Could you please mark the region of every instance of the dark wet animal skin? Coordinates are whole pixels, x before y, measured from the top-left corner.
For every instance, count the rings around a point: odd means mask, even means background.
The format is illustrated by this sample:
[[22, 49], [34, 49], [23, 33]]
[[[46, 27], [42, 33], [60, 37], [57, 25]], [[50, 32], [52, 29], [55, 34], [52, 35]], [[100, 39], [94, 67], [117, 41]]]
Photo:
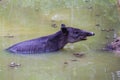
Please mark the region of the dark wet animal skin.
[[7, 52], [18, 53], [26, 54], [35, 53], [44, 53], [53, 52], [57, 51], [61, 49], [68, 43], [72, 43], [84, 40], [86, 40], [88, 36], [92, 36], [96, 35], [92, 32], [88, 32], [83, 30], [77, 29], [79, 28], [66, 27], [65, 24], [61, 24], [61, 30], [57, 32], [54, 34], [38, 38], [34, 39], [21, 42], [16, 44], [12, 46], [5, 50], [9, 51]]

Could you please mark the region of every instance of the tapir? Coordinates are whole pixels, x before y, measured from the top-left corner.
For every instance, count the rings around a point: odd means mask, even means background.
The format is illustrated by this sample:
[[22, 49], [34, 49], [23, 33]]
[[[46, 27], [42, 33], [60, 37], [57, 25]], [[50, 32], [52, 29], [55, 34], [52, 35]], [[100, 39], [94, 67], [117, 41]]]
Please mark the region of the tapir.
[[53, 34], [50, 35], [37, 38], [25, 41], [15, 44], [5, 50], [9, 51], [7, 52], [16, 53], [29, 54], [33, 53], [31, 54], [36, 53], [48, 53], [57, 51], [61, 49], [68, 43], [74, 43], [80, 41], [87, 40], [87, 37], [92, 36], [96, 35], [95, 34], [94, 32], [90, 32], [76, 28], [71, 27], [67, 27], [65, 24], [61, 24], [61, 29], [57, 32]]

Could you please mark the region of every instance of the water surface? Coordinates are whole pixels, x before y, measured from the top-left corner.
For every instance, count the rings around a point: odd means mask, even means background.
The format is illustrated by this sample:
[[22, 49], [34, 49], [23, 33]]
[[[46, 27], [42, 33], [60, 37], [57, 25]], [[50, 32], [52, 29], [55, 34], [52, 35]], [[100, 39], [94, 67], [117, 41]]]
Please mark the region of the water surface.
[[[70, 0], [66, 1], [54, 0], [52, 2], [48, 0], [40, 0], [42, 1], [37, 0], [33, 1], [29, 0], [20, 1], [12, 0], [5, 0], [0, 2], [0, 37], [0, 79], [3, 80], [58, 80], [119, 80], [120, 78], [120, 66], [119, 61], [120, 63], [120, 58], [113, 53], [112, 52], [102, 51], [101, 50], [105, 45], [107, 43], [113, 40], [115, 34], [118, 35], [120, 34], [119, 27], [119, 16], [118, 14], [116, 5], [114, 0], [103, 0], [100, 1], [96, 0]], [[14, 44], [23, 41], [43, 36], [47, 35], [52, 34], [60, 30], [60, 24], [63, 23], [67, 25], [86, 30], [95, 32], [96, 35], [93, 37], [89, 37], [88, 40], [66, 45], [65, 48], [57, 52], [46, 54], [28, 54], [24, 55], [20, 54], [12, 54], [5, 51], [5, 49]], [[72, 55], [75, 53], [81, 53], [85, 54], [85, 55], [79, 58]], [[17, 64], [21, 64], [21, 66], [16, 67], [12, 67], [8, 66], [13, 62]], [[114, 31], [101, 31], [104, 29], [108, 30], [110, 29], [114, 29]]]

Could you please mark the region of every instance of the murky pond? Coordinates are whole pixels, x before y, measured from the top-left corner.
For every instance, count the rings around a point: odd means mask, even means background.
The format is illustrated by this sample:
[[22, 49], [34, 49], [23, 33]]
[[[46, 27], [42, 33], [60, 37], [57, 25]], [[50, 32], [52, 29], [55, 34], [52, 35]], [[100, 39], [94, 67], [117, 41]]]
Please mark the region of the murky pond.
[[[113, 38], [119, 35], [120, 35], [120, 28], [119, 17], [115, 0], [51, 0], [53, 1], [47, 0], [33, 0], [35, 1], [29, 0], [20, 1], [14, 0], [1, 0], [0, 3], [0, 79], [3, 80], [59, 80], [120, 80], [120, 57], [115, 55], [114, 53], [105, 51], [101, 51], [105, 44], [113, 40]], [[43, 36], [47, 35], [52, 34], [60, 30], [60, 24], [63, 23], [67, 25], [86, 30], [95, 32], [96, 35], [93, 37], [89, 37], [88, 40], [66, 45], [63, 49], [57, 52], [46, 54], [24, 54], [26, 55], [20, 54], [12, 54], [5, 51], [5, 49], [14, 44], [23, 41]], [[82, 56], [75, 56], [76, 53], [85, 54]]]

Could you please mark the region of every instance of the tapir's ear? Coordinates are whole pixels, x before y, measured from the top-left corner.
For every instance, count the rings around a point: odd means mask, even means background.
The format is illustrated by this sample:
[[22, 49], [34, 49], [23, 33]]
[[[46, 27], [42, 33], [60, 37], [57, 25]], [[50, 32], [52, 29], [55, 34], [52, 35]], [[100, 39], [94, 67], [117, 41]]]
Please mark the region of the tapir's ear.
[[67, 35], [68, 33], [67, 26], [66, 28], [65, 24], [61, 24], [61, 30], [63, 33], [63, 34]]

